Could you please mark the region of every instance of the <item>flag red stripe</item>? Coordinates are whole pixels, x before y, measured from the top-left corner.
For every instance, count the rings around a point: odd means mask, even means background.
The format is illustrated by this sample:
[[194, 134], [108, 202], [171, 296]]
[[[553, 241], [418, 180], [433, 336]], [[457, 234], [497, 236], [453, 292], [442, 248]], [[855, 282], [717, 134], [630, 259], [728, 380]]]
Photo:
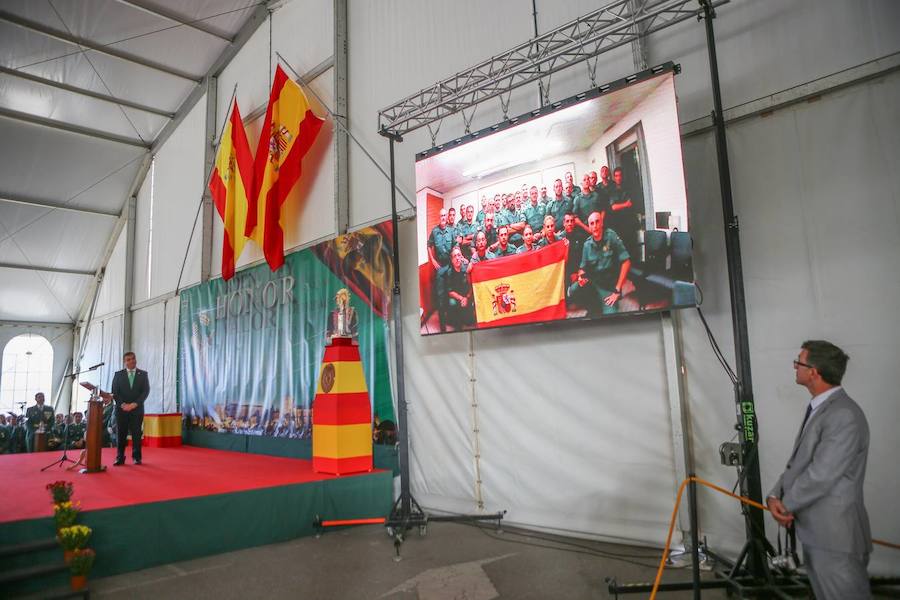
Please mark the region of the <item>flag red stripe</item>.
[[471, 265], [469, 270], [471, 281], [475, 283], [521, 274], [543, 267], [550, 264], [566, 260], [569, 245], [565, 243], [555, 243], [545, 247], [521, 254], [488, 260]]
[[237, 170], [242, 181], [245, 194], [249, 194], [254, 184], [253, 177], [253, 157], [251, 153], [249, 143], [240, 113], [237, 102], [235, 101], [231, 117], [232, 123], [232, 146], [235, 157]]
[[209, 184], [209, 188], [215, 205], [220, 218], [224, 221], [225, 217], [225, 213], [227, 196], [227, 191], [224, 183], [217, 169], [215, 169], [212, 174]]
[[279, 223], [281, 212], [281, 207], [290, 191], [302, 174], [302, 159], [314, 142], [323, 124], [323, 120], [317, 117], [311, 110], [307, 110], [299, 126], [298, 135], [282, 165], [277, 178], [268, 192], [265, 210], [264, 254], [271, 270], [275, 272], [284, 262], [284, 256], [283, 231]]
[[565, 300], [563, 297], [557, 304], [548, 306], [532, 312], [524, 314], [519, 314], [501, 319], [477, 323], [477, 328], [487, 328], [512, 325], [516, 324], [535, 323], [566, 318], [566, 307]]
[[272, 113], [274, 104], [277, 100], [287, 80], [287, 75], [279, 65], [276, 71], [265, 117], [262, 126], [253, 165], [252, 191], [248, 195], [248, 213], [245, 228], [245, 234], [248, 238], [257, 224], [257, 216], [259, 195], [267, 162], [269, 158], [268, 147], [272, 121]]

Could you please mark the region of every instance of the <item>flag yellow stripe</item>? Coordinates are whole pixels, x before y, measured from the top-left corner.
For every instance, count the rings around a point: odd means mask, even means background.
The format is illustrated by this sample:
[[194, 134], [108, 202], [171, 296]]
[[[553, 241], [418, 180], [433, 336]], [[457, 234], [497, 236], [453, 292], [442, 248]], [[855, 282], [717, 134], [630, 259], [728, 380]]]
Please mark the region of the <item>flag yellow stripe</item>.
[[[317, 386], [317, 394], [328, 393], [335, 394], [367, 392], [367, 388], [361, 362], [355, 362], [338, 361], [336, 362], [324, 363], [320, 370], [319, 379]], [[327, 365], [332, 365], [334, 369], [334, 380], [333, 387], [327, 391], [322, 388], [322, 377]]]
[[369, 455], [372, 455], [372, 433], [371, 424], [343, 425], [314, 425], [312, 435], [312, 453], [314, 457], [334, 458], [338, 459]]
[[182, 428], [181, 419], [181, 415], [173, 415], [171, 416], [146, 416], [144, 423], [144, 435], [148, 437], [180, 436]]
[[285, 143], [284, 147], [278, 149], [279, 153], [276, 161], [271, 160], [273, 137], [274, 131], [262, 131], [260, 135], [269, 136], [270, 144], [267, 150], [270, 154], [270, 158], [263, 175], [257, 205], [257, 216], [256, 227], [253, 233], [252, 237], [262, 248], [265, 237], [265, 222], [266, 198], [272, 186], [278, 175], [278, 170], [286, 158], [294, 142], [298, 137], [300, 124], [305, 116], [309, 103], [301, 88], [294, 82], [288, 79], [285, 83], [277, 99], [272, 106], [272, 128], [278, 132], [277, 138]]
[[220, 139], [220, 146], [216, 158], [215, 167], [224, 183], [226, 192], [226, 202], [223, 220], [223, 229], [229, 233], [235, 261], [240, 257], [245, 241], [244, 230], [247, 218], [248, 208], [248, 194], [244, 187], [244, 179], [238, 171], [238, 162], [235, 156], [235, 149], [232, 136], [233, 128], [230, 118]]
[[[510, 316], [527, 314], [559, 303], [564, 298], [564, 261], [559, 261], [533, 270], [495, 279], [474, 283], [473, 288], [478, 323], [485, 323], [501, 320]], [[514, 297], [516, 306], [514, 312], [502, 313], [494, 310], [493, 303], [497, 287], [509, 284], [509, 292]]]

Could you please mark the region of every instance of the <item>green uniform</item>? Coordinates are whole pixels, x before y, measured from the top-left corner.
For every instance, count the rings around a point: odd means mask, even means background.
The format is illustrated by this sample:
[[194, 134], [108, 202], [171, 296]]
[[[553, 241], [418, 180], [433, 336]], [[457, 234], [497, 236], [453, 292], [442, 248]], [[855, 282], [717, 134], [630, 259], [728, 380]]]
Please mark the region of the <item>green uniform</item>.
[[[547, 246], [552, 242], [547, 242], [547, 238], [542, 235], [538, 242], [534, 243], [536, 247], [541, 248]], [[566, 238], [566, 234], [565, 231], [559, 231], [554, 234], [555, 238], [554, 242]], [[577, 260], [580, 261], [580, 253]]]
[[82, 423], [73, 423], [68, 426], [68, 433], [67, 448], [70, 449], [74, 448], [76, 442], [84, 438], [86, 428], [86, 424], [83, 420]]
[[543, 221], [547, 208], [544, 204], [539, 203], [535, 206], [529, 205], [524, 212], [524, 219], [536, 234], [543, 226]]
[[521, 245], [516, 251], [516, 254], [522, 254], [531, 251], [532, 250], [536, 250], [539, 246], [535, 243], [530, 250], [529, 250], [525, 244]]
[[469, 266], [471, 266], [480, 262], [486, 261], [490, 259], [491, 255], [490, 251], [486, 251], [485, 256], [481, 257], [476, 253], [478, 252], [473, 252], [473, 254], [469, 260], [470, 261]]
[[34, 433], [42, 422], [47, 430], [49, 429], [54, 420], [54, 412], [52, 407], [47, 405], [39, 406], [36, 404], [26, 410], [26, 445], [28, 453], [34, 451]]
[[0, 425], [0, 454], [5, 454], [9, 452], [9, 447], [12, 434], [10, 427], [6, 425]]
[[563, 229], [563, 220], [566, 213], [572, 211], [572, 205], [570, 200], [565, 196], [563, 196], [559, 199], [554, 199], [546, 206], [546, 214], [554, 216], [555, 222], [555, 228], [557, 231]]
[[10, 453], [24, 453], [27, 451], [26, 436], [26, 432], [24, 427], [20, 425], [16, 425], [15, 427], [9, 427], [10, 433], [10, 438], [8, 447]]
[[599, 202], [599, 195], [594, 192], [587, 194], [580, 194], [575, 197], [573, 212], [580, 218], [583, 223], [587, 224], [590, 214], [594, 212], [599, 212], [604, 210], [608, 207], [601, 206]]
[[484, 232], [487, 240], [487, 245], [490, 246], [497, 242], [498, 235], [496, 226], [489, 230], [482, 226], [478, 230]]
[[478, 227], [480, 227], [484, 224], [485, 214], [484, 210], [480, 210], [476, 215], [475, 222]]
[[48, 442], [48, 448], [52, 450], [61, 447], [64, 441], [65, 431], [65, 422], [56, 422], [50, 431]]
[[[474, 247], [474, 238], [478, 228], [475, 222], [470, 223], [466, 220], [464, 220], [456, 226], [456, 234], [463, 238], [462, 247], [468, 251], [463, 254], [468, 256], [468, 252]], [[467, 244], [466, 240], [467, 236], [471, 238]]]
[[452, 228], [448, 227], [442, 228], [438, 225], [433, 228], [428, 240], [428, 247], [433, 248], [435, 257], [438, 263], [442, 266], [449, 264], [450, 252], [455, 243]]
[[507, 244], [506, 249], [502, 249], [498, 244], [497, 249], [488, 253], [491, 258], [498, 258], [506, 256], [510, 256], [516, 254], [517, 248], [511, 244]]
[[[440, 274], [444, 279], [444, 288], [447, 294], [444, 306], [445, 313], [442, 325], [449, 324], [457, 330], [473, 325], [475, 318], [474, 305], [472, 301], [472, 286], [467, 273], [467, 265], [463, 264], [458, 272], [450, 265]], [[454, 292], [469, 299], [467, 306], [461, 306], [458, 300], [449, 296], [450, 292]]]
[[617, 306], [607, 306], [603, 300], [614, 292], [619, 274], [621, 264], [631, 257], [618, 235], [612, 229], [606, 228], [599, 242], [590, 237], [584, 243], [580, 265], [580, 269], [584, 270], [585, 276], [589, 281], [587, 285], [582, 288], [577, 282], [570, 284], [568, 296], [584, 306], [590, 311], [595, 311], [599, 308], [603, 314], [612, 314], [617, 312]]

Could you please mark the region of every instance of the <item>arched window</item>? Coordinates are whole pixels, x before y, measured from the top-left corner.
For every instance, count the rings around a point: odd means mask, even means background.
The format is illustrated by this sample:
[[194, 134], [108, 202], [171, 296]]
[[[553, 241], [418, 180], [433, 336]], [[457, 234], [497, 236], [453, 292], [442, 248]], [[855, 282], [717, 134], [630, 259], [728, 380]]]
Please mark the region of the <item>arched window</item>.
[[2, 374], [0, 374], [0, 410], [4, 414], [10, 411], [20, 414], [24, 411], [23, 407], [33, 403], [34, 395], [38, 392], [44, 392], [47, 405], [51, 405], [54, 399], [52, 385], [53, 350], [49, 341], [41, 335], [28, 333], [17, 336], [7, 343], [2, 353]]

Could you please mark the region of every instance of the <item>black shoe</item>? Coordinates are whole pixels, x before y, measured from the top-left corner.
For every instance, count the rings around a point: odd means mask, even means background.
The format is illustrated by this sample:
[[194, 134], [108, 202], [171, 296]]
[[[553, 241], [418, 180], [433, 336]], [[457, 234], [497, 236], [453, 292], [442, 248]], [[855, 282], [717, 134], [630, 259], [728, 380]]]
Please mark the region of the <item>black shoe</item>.
[[125, 460], [121, 458], [118, 458], [114, 461], [113, 466], [121, 466], [125, 464]]
[[142, 463], [141, 459], [137, 458], [139, 459], [133, 459], [133, 464], [137, 465], [141, 465]]

